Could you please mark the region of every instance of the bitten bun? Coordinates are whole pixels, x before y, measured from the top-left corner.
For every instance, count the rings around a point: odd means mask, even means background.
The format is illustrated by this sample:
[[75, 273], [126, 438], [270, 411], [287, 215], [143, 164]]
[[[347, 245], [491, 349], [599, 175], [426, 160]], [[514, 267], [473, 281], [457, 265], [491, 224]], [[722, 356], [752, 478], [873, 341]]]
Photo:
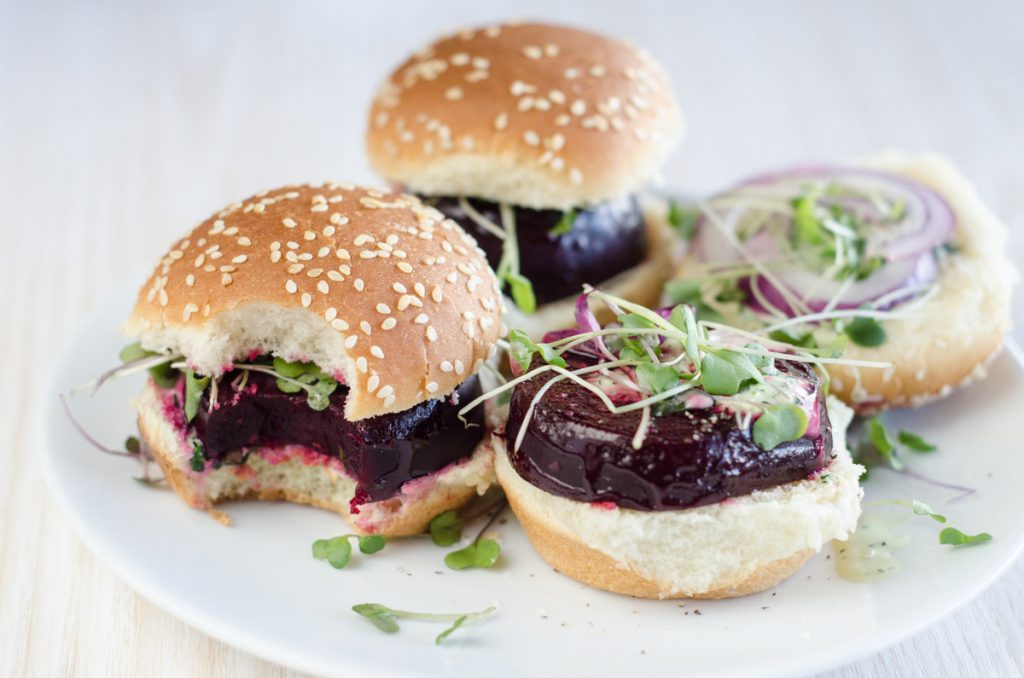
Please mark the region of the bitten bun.
[[540, 209], [568, 209], [628, 194], [655, 177], [662, 162], [682, 136], [683, 124], [666, 73], [648, 54], [625, 43], [578, 29], [526, 22], [462, 31], [423, 48], [394, 71], [379, 89], [371, 109], [366, 140], [371, 163], [380, 174], [414, 192], [430, 195], [464, 195]]
[[845, 443], [845, 431], [853, 412], [835, 398], [828, 398], [829, 417], [832, 423], [835, 458], [819, 476], [709, 505], [680, 510], [646, 511], [605, 507], [563, 498], [544, 492], [521, 478], [509, 463], [502, 440], [495, 435], [495, 467], [498, 478], [520, 523], [540, 555], [557, 571], [593, 587], [643, 598], [725, 598], [745, 595], [771, 588], [796, 572], [816, 551], [833, 539], [844, 540], [854, 530], [859, 516], [862, 491], [857, 480], [864, 469], [852, 462]]
[[501, 297], [498, 284], [481, 250], [456, 224], [414, 197], [333, 183], [279, 188], [231, 205], [199, 224], [164, 256], [143, 288], [123, 331], [149, 350], [182, 353], [192, 368], [204, 375], [220, 375], [236, 359], [255, 353], [272, 353], [285, 359], [311, 361], [349, 385], [345, 415], [351, 420], [404, 410], [427, 399], [444, 397], [470, 376], [494, 350], [501, 326]]
[[[671, 227], [667, 222], [668, 206], [664, 200], [651, 196], [643, 196], [642, 203], [647, 241], [647, 255], [641, 263], [599, 284], [602, 291], [648, 307], [655, 307], [661, 295], [664, 282], [671, 274], [676, 260], [676, 242]], [[506, 326], [524, 331], [532, 338], [540, 341], [546, 333], [575, 325], [576, 295], [541, 305], [531, 314], [522, 313], [512, 302], [506, 302]], [[610, 309], [602, 307], [596, 311], [597, 320], [602, 323], [612, 322], [616, 320]]]
[[1016, 275], [1005, 253], [1009, 230], [982, 202], [974, 187], [947, 159], [932, 153], [913, 154], [886, 152], [857, 164], [908, 177], [937, 191], [951, 206], [958, 222], [952, 239], [957, 251], [945, 257], [937, 283], [939, 291], [921, 306], [915, 307], [909, 318], [882, 321], [888, 338], [881, 346], [870, 348], [849, 343], [843, 358], [890, 362], [893, 367], [882, 369], [830, 365], [831, 391], [861, 413], [907, 406], [918, 406], [947, 395], [954, 388], [984, 375], [987, 364], [995, 357], [1011, 324], [1011, 288]]
[[381, 501], [360, 504], [357, 515], [349, 509], [357, 486], [340, 461], [296, 446], [261, 448], [252, 451], [243, 465], [227, 465], [196, 472], [189, 465], [191, 450], [165, 415], [163, 403], [155, 386], [150, 382], [134, 404], [139, 413], [138, 423], [142, 438], [173, 489], [190, 506], [219, 516], [215, 506], [223, 502], [246, 499], [281, 500], [316, 506], [343, 515], [360, 534], [378, 534], [388, 537], [411, 536], [423, 532], [434, 517], [447, 510], [457, 508], [477, 494], [482, 494], [494, 483], [493, 450], [486, 436], [470, 457], [429, 476], [405, 482], [397, 496]]

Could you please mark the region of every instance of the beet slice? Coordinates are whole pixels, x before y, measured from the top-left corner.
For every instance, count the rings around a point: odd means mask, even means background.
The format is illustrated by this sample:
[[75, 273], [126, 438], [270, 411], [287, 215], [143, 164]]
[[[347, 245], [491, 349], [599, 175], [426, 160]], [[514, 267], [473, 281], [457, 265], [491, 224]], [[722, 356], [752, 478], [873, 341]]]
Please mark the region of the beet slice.
[[[538, 305], [578, 295], [584, 283], [598, 284], [643, 262], [647, 253], [647, 241], [644, 217], [634, 196], [629, 196], [576, 211], [571, 232], [552, 236], [551, 231], [559, 225], [564, 213], [557, 210], [538, 210], [521, 207], [514, 207], [521, 273], [531, 281]], [[456, 197], [425, 198], [474, 237], [485, 252], [492, 269], [497, 267], [502, 255], [502, 241], [481, 227], [462, 210]], [[470, 198], [470, 205], [482, 215], [501, 227], [502, 222], [497, 203]]]
[[[670, 510], [705, 505], [806, 478], [821, 470], [829, 460], [832, 448], [831, 428], [819, 382], [812, 368], [802, 363], [776, 360], [776, 369], [811, 381], [816, 387], [816, 402], [821, 420], [819, 436], [784, 442], [768, 452], [754, 444], [749, 430], [738, 428], [736, 417], [717, 406], [711, 408], [675, 411], [654, 416], [641, 449], [632, 448], [632, 439], [641, 420], [641, 411], [612, 415], [594, 393], [567, 379], [554, 385], [536, 406], [519, 451], [512, 450], [526, 411], [538, 390], [556, 374], [546, 371], [516, 387], [511, 398], [506, 437], [509, 459], [521, 477], [542, 490], [569, 499], [588, 502], [610, 502], [619, 507], [641, 510]], [[572, 356], [570, 369], [590, 364]]]
[[424, 476], [472, 455], [483, 434], [482, 415], [479, 409], [465, 417], [476, 426], [467, 428], [458, 418], [459, 402], [467, 402], [480, 394], [480, 387], [475, 376], [460, 385], [453, 396], [444, 400], [428, 400], [400, 413], [388, 414], [353, 422], [344, 418], [344, 403], [349, 388], [341, 384], [330, 397], [330, 407], [317, 412], [308, 406], [305, 393], [289, 394], [278, 390], [273, 376], [251, 371], [243, 390], [235, 391], [231, 384], [240, 373], [232, 370], [219, 379], [216, 406], [209, 412], [209, 390], [201, 398], [200, 410], [192, 424], [208, 459], [215, 464], [239, 462], [246, 449], [262, 446], [300, 445], [325, 455], [341, 459], [345, 467], [358, 483], [357, 493], [367, 501], [378, 501], [394, 496], [405, 481]]

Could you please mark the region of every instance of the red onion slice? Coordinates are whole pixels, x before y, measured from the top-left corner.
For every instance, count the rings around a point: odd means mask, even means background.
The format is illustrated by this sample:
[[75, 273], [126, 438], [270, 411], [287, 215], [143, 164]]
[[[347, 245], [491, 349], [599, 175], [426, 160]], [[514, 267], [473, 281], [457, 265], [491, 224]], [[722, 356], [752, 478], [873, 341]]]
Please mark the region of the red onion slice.
[[[702, 216], [693, 250], [699, 258], [710, 263], [730, 263], [750, 261], [764, 267], [769, 275], [757, 275], [745, 284], [748, 290], [755, 284], [765, 301], [790, 316], [800, 315], [786, 299], [796, 296], [814, 313], [828, 308], [853, 309], [882, 298], [886, 309], [903, 302], [937, 277], [938, 267], [934, 249], [949, 240], [955, 227], [955, 217], [948, 203], [933, 190], [903, 177], [867, 169], [817, 166], [808, 166], [754, 177], [710, 201], [716, 219]], [[850, 283], [805, 267], [791, 257], [785, 259], [778, 235], [762, 229], [737, 247], [734, 230], [749, 210], [772, 210], [784, 215], [793, 199], [802, 195], [810, 182], [833, 184], [857, 192], [824, 197], [828, 201], [856, 214], [861, 221], [879, 223], [886, 217], [871, 198], [878, 195], [889, 204], [902, 203], [902, 217], [895, 222], [872, 228], [865, 234], [865, 257], [882, 256], [886, 263], [863, 280]], [[749, 303], [756, 310], [771, 312], [751, 293]], [[786, 231], [791, 227], [792, 216], [782, 216]]]

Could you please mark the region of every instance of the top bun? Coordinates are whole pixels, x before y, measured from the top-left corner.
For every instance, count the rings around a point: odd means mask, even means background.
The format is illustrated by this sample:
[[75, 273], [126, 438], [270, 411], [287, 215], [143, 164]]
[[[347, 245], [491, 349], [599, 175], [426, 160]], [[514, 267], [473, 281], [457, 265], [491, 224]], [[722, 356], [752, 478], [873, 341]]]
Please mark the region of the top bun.
[[648, 54], [625, 43], [577, 29], [526, 22], [463, 31], [423, 48], [398, 68], [380, 88], [371, 110], [366, 138], [371, 162], [382, 175], [414, 192], [430, 195], [465, 195], [529, 207], [566, 210], [628, 194], [656, 176], [662, 161], [682, 136], [682, 119], [665, 72]]
[[424, 400], [443, 397], [471, 375], [493, 351], [500, 331], [502, 304], [498, 283], [479, 247], [456, 224], [414, 197], [333, 183], [266, 190], [241, 203], [234, 203], [200, 224], [165, 255], [139, 293], [134, 309], [123, 329], [127, 335], [139, 338], [146, 349], [181, 353], [199, 374], [216, 375], [230, 369], [232, 361], [259, 352], [313, 363], [347, 383], [346, 416], [352, 420], [404, 410]]

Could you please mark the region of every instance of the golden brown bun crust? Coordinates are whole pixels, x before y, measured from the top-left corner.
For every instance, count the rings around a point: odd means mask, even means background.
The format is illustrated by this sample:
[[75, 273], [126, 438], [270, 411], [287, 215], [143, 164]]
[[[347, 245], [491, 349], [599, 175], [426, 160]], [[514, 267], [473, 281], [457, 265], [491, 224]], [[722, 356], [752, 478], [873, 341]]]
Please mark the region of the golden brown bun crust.
[[[149, 383], [137, 406], [139, 410], [138, 424], [141, 437], [173, 490], [188, 506], [206, 511], [219, 521], [229, 523], [229, 519], [214, 507], [222, 503], [239, 500], [285, 501], [314, 506], [340, 514], [361, 534], [378, 534], [388, 537], [404, 537], [422, 533], [437, 514], [462, 506], [492, 481], [493, 451], [484, 443], [476, 449], [473, 462], [483, 468], [479, 477], [468, 480], [441, 481], [411, 501], [398, 497], [363, 505], [360, 517], [350, 513], [350, 501], [354, 494], [355, 482], [328, 464], [310, 465], [299, 458], [272, 466], [250, 455], [248, 473], [240, 473], [242, 467], [226, 466], [197, 475], [188, 468], [174, 431], [162, 416], [155, 389]], [[218, 488], [216, 496], [209, 496], [203, 486], [212, 480]]]
[[461, 194], [537, 208], [564, 209], [627, 194], [655, 176], [664, 158], [682, 135], [682, 119], [665, 72], [649, 55], [625, 43], [578, 29], [535, 23], [495, 26], [459, 32], [425, 47], [400, 66], [381, 87], [370, 111], [367, 142], [371, 164], [385, 177], [422, 194]]
[[[443, 397], [468, 377], [492, 350], [499, 334], [501, 305], [498, 283], [476, 243], [453, 222], [411, 196], [329, 183], [283, 188], [258, 194], [210, 216], [170, 249], [140, 291], [135, 308], [124, 329], [129, 334], [181, 351], [203, 373], [219, 373], [226, 363], [253, 350], [274, 351], [300, 325], [311, 327], [319, 345], [329, 345], [322, 368], [341, 373], [351, 389], [345, 411], [350, 420], [407, 409], [427, 398]], [[237, 346], [241, 354], [204, 356], [202, 346], [215, 344], [206, 335], [229, 336], [242, 334], [238, 324], [255, 325], [253, 317], [269, 316], [264, 310], [295, 313], [297, 319], [280, 325], [269, 346]], [[239, 314], [259, 308], [241, 320]]]
[[909, 154], [890, 152], [865, 160], [864, 165], [906, 176], [936, 191], [949, 202], [958, 220], [953, 240], [959, 251], [945, 258], [938, 281], [938, 292], [908, 319], [885, 320], [888, 341], [876, 348], [849, 345], [843, 358], [890, 361], [894, 367], [886, 369], [859, 368], [840, 365], [830, 366], [831, 391], [861, 414], [898, 407], [919, 406], [948, 395], [952, 389], [984, 376], [985, 369], [998, 352], [1011, 323], [1010, 303], [1013, 269], [1005, 254], [1007, 228], [982, 202], [972, 184], [947, 159], [931, 153]]
[[696, 594], [680, 593], [666, 593], [663, 587], [622, 566], [610, 556], [585, 544], [576, 536], [558, 529], [554, 523], [535, 514], [528, 502], [523, 501], [515, 491], [516, 484], [503, 482], [502, 486], [513, 510], [534, 548], [553, 568], [571, 578], [598, 589], [641, 598], [656, 599], [692, 598], [697, 599], [720, 599], [748, 595], [772, 588], [799, 570], [814, 553], [811, 549], [800, 551], [786, 558], [771, 562], [745, 577], [734, 581], [720, 581], [714, 588]]

